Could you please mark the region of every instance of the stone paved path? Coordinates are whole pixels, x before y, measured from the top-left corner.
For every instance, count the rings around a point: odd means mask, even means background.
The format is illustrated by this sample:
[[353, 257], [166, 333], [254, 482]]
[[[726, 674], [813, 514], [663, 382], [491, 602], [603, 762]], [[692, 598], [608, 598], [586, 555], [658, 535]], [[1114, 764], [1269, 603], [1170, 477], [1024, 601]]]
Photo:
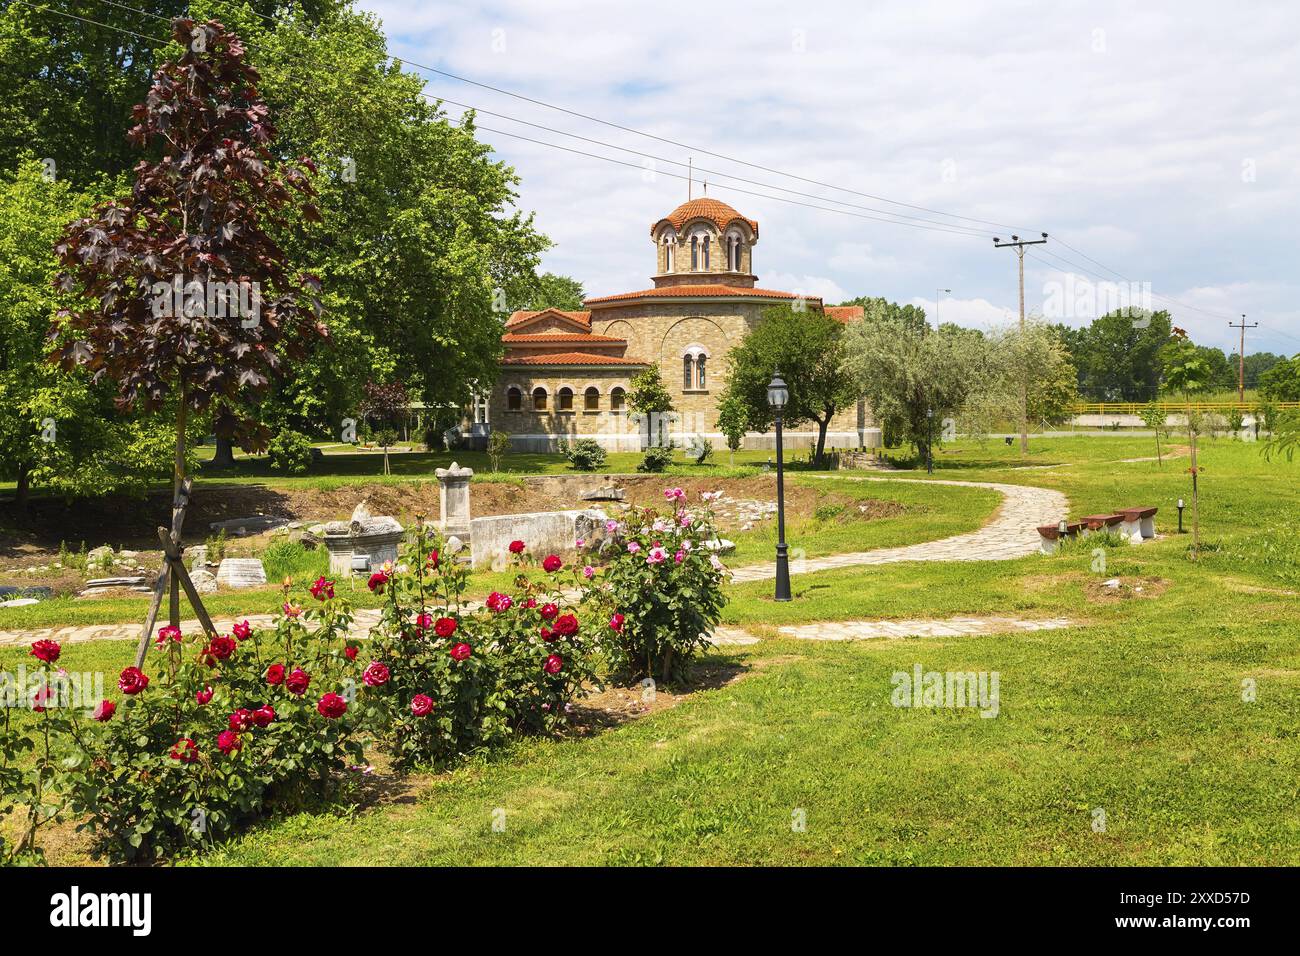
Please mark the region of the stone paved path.
[[889, 638], [973, 636], [1016, 631], [1027, 632], [1061, 629], [1073, 626], [1073, 621], [1061, 618], [1038, 620], [1029, 620], [1000, 617], [981, 618], [969, 617], [956, 617], [940, 620], [892, 620], [821, 622], [813, 624], [779, 627], [781, 635], [810, 640], [833, 641], [850, 641]]
[[[1068, 498], [1056, 490], [1002, 483], [970, 481], [864, 477], [840, 478], [836, 480], [867, 481], [906, 481], [997, 490], [1005, 498], [989, 523], [977, 531], [914, 545], [791, 561], [791, 573], [807, 573], [846, 567], [914, 561], [989, 561], [1014, 559], [1037, 552], [1040, 546], [1039, 526], [1056, 523], [1068, 514]], [[738, 583], [771, 579], [775, 572], [774, 565], [765, 564], [736, 569], [732, 580]]]

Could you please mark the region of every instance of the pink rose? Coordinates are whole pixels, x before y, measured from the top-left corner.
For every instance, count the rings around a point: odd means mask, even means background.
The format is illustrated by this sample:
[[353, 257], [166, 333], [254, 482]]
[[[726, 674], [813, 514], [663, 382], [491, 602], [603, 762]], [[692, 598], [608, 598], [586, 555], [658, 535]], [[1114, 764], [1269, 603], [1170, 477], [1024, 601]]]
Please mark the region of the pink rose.
[[420, 717], [428, 715], [434, 709], [434, 702], [432, 698], [424, 694], [417, 694], [412, 698], [410, 706], [411, 713], [415, 716]]
[[595, 570], [592, 566], [588, 565], [583, 568], [582, 571], [583, 576], [590, 581], [594, 576]]
[[656, 546], [651, 549], [647, 555], [646, 560], [646, 564], [662, 564], [667, 558], [667, 553], [662, 547]]
[[685, 560], [686, 554], [684, 550], [679, 549], [674, 556], [674, 562], [680, 564]]
[[156, 639], [156, 645], [161, 646], [170, 641], [180, 642], [182, 638], [180, 627], [173, 625], [168, 625], [159, 629]]

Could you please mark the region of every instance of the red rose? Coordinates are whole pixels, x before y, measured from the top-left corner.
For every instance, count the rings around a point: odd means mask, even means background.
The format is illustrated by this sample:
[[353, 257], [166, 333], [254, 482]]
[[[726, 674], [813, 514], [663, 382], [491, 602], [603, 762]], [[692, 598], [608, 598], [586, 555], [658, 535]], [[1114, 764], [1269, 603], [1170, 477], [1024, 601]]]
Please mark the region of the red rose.
[[625, 617], [620, 613], [616, 613], [610, 618], [609, 627], [616, 632], [621, 632], [623, 629]]
[[266, 682], [271, 685], [278, 685], [283, 683], [285, 679], [285, 665], [278, 663], [268, 666], [265, 676]]
[[542, 565], [545, 572], [553, 573], [559, 570], [563, 564], [562, 560], [558, 556], [551, 554], [544, 559]]
[[471, 656], [472, 652], [471, 646], [466, 643], [462, 642], [454, 645], [450, 650], [450, 656], [457, 661], [463, 661]]
[[228, 726], [231, 731], [241, 731], [249, 729], [253, 724], [253, 715], [251, 711], [246, 708], [241, 708], [228, 715]]
[[99, 722], [106, 722], [112, 719], [116, 709], [116, 705], [113, 701], [106, 699], [102, 699], [92, 712], [92, 718]]
[[171, 759], [179, 761], [183, 763], [192, 763], [196, 761], [198, 757], [198, 751], [195, 742], [189, 738], [182, 738], [173, 745], [169, 755]]
[[507, 595], [496, 592], [492, 592], [487, 598], [485, 603], [488, 609], [495, 613], [501, 613], [509, 609], [513, 604], [512, 598]]
[[196, 692], [195, 696], [198, 704], [203, 705], [210, 703], [213, 698], [214, 692], [211, 686], [206, 686]]
[[454, 618], [448, 617], [441, 617], [434, 623], [434, 630], [437, 636], [441, 638], [447, 638], [454, 634], [457, 628], [457, 622]]
[[359, 648], [354, 645], [347, 645], [344, 649], [344, 655], [350, 660], [355, 660], [358, 654]]
[[32, 710], [38, 713], [43, 713], [46, 709], [44, 704], [55, 698], [56, 694], [52, 687], [46, 685], [37, 688], [32, 698]]
[[525, 550], [525, 543], [520, 540], [515, 540], [509, 544], [508, 549], [511, 553], [517, 555], [522, 554]]
[[439, 551], [435, 549], [429, 553], [426, 560], [426, 564], [429, 569], [438, 569], [440, 560]]
[[234, 652], [237, 646], [236, 642], [231, 637], [219, 636], [211, 639], [202, 652], [202, 657], [207, 666], [213, 666], [217, 660], [227, 660]]
[[133, 695], [145, 690], [149, 683], [149, 679], [139, 668], [132, 666], [121, 671], [118, 683], [119, 688], [124, 694]]
[[317, 704], [318, 712], [330, 719], [336, 719], [342, 716], [347, 710], [347, 701], [339, 695], [331, 692], [324, 695]]
[[300, 668], [296, 668], [285, 680], [285, 686], [292, 693], [299, 695], [303, 694], [307, 688], [310, 682], [310, 676]]
[[553, 603], [549, 603], [542, 606], [540, 613], [543, 619], [547, 621], [553, 620], [559, 614], [559, 609], [557, 605]]
[[156, 640], [156, 645], [161, 646], [165, 644], [169, 641], [174, 641], [179, 642], [182, 638], [181, 630], [178, 626], [172, 625], [168, 625], [160, 628]]
[[61, 645], [51, 640], [43, 639], [33, 642], [31, 649], [31, 655], [46, 663], [52, 664], [57, 661], [61, 653]]
[[314, 598], [320, 601], [334, 598], [334, 582], [326, 580], [325, 576], [320, 576], [309, 589]]
[[233, 636], [240, 641], [248, 639], [252, 633], [252, 628], [248, 621], [246, 620], [234, 625], [232, 629]]
[[550, 675], [556, 675], [563, 669], [563, 660], [558, 654], [551, 654], [546, 660], [543, 666], [544, 671]]
[[426, 612], [417, 616], [415, 623], [417, 628], [421, 631], [426, 631], [433, 626], [433, 620], [432, 616]]
[[550, 627], [543, 625], [540, 630], [540, 635], [545, 642], [552, 642], [557, 639], [558, 635], [553, 632]]
[[218, 749], [224, 754], [228, 755], [242, 747], [242, 743], [239, 734], [232, 730], [222, 731], [218, 736], [217, 741]]
[[276, 719], [276, 715], [274, 709], [269, 705], [264, 705], [254, 711], [252, 715], [254, 724], [259, 727], [266, 727]]
[[363, 682], [368, 686], [375, 687], [380, 687], [387, 683], [390, 677], [389, 668], [381, 662], [376, 661], [367, 666], [363, 673], [362, 678]]
[[427, 715], [433, 710], [434, 702], [432, 698], [423, 694], [417, 694], [412, 699], [410, 706], [411, 713], [418, 717]]
[[536, 599], [532, 597], [528, 597], [524, 602], [522, 606], [526, 609], [532, 609], [537, 607], [537, 603]]
[[565, 614], [556, 619], [554, 627], [556, 634], [567, 637], [576, 634], [579, 628], [579, 622], [575, 615], [571, 614]]
[[389, 580], [389, 576], [384, 571], [379, 571], [372, 574], [368, 581], [368, 587], [372, 592], [382, 594], [385, 587]]

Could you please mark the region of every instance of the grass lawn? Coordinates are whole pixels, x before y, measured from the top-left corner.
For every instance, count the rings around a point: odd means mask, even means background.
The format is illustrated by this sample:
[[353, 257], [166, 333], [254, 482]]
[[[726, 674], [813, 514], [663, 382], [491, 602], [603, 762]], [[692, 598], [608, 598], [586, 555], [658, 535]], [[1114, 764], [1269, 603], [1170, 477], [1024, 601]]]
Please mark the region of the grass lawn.
[[[1202, 443], [1202, 556], [1188, 560], [1189, 535], [1107, 550], [1104, 575], [1088, 548], [1000, 563], [896, 564], [795, 576], [795, 601], [774, 604], [770, 582], [732, 587], [725, 617], [765, 640], [714, 654], [699, 687], [674, 706], [579, 739], [531, 741], [444, 774], [411, 774], [363, 806], [270, 821], [234, 842], [190, 862], [202, 864], [907, 864], [1300, 864], [1300, 815], [1295, 812], [1300, 760], [1300, 464], [1265, 463], [1255, 445], [1222, 439]], [[1106, 438], [1036, 440], [1028, 461], [1001, 444], [955, 446], [938, 457], [936, 477], [1008, 481], [1056, 488], [1069, 496], [1073, 516], [1126, 505], [1157, 504], [1161, 533], [1173, 531], [1176, 498], [1191, 496], [1186, 460], [1122, 463], [1155, 452], [1150, 439]], [[866, 618], [918, 618], [982, 613], [1072, 619], [1078, 628], [1024, 634], [839, 643], [781, 638], [781, 624]], [[1000, 712], [989, 720], [972, 710], [891, 707], [892, 674], [922, 670], [998, 672]], [[113, 670], [130, 651], [123, 643], [69, 646], [67, 668]], [[1144, 586], [1139, 596], [1112, 597], [1099, 582], [1111, 576]], [[503, 833], [491, 828], [498, 807], [507, 815]], [[23, 652], [7, 650], [0, 665], [12, 668]]]

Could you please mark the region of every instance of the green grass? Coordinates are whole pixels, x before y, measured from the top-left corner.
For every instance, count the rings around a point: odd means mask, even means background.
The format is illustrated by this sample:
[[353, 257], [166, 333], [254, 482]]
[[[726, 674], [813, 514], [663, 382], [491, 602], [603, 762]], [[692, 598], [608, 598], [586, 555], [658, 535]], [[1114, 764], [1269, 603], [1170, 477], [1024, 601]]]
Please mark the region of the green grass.
[[[1147, 579], [1147, 597], [1099, 600], [1090, 548], [999, 563], [883, 565], [796, 576], [793, 602], [773, 603], [770, 582], [733, 587], [725, 617], [765, 639], [758, 645], [718, 653], [711, 674], [732, 666], [740, 679], [711, 682], [670, 708], [583, 739], [531, 741], [444, 774], [409, 777], [410, 800], [274, 820], [194, 863], [253, 865], [374, 864], [1300, 864], [1300, 815], [1294, 813], [1300, 766], [1300, 648], [1295, 627], [1300, 566], [1300, 464], [1264, 463], [1256, 446], [1222, 439], [1202, 444], [1202, 530], [1206, 547], [1196, 563], [1188, 559], [1189, 535], [1107, 550], [1106, 576]], [[939, 455], [937, 477], [1013, 481], [1055, 488], [1069, 496], [1073, 516], [1131, 504], [1157, 504], [1162, 534], [1174, 527], [1173, 501], [1191, 494], [1186, 461], [1120, 463], [1154, 453], [1149, 438], [1036, 440], [1027, 463], [1004, 445], [959, 445]], [[1026, 634], [845, 643], [795, 641], [779, 636], [780, 624], [871, 617], [934, 617], [978, 613], [1070, 617], [1079, 628]], [[892, 675], [920, 664], [924, 670], [998, 671], [1000, 715], [982, 720], [974, 711], [891, 707]], [[73, 644], [65, 653], [68, 669], [115, 664], [129, 647]], [[916, 487], [945, 502], [948, 488], [864, 483], [870, 495]], [[507, 813], [504, 833], [491, 829], [497, 808]], [[22, 652], [0, 651], [0, 665], [12, 667]], [[1106, 811], [1105, 833], [1093, 830], [1096, 809]], [[805, 833], [790, 826], [797, 810], [807, 816]], [[1242, 699], [1246, 680], [1255, 681], [1256, 700]]]

